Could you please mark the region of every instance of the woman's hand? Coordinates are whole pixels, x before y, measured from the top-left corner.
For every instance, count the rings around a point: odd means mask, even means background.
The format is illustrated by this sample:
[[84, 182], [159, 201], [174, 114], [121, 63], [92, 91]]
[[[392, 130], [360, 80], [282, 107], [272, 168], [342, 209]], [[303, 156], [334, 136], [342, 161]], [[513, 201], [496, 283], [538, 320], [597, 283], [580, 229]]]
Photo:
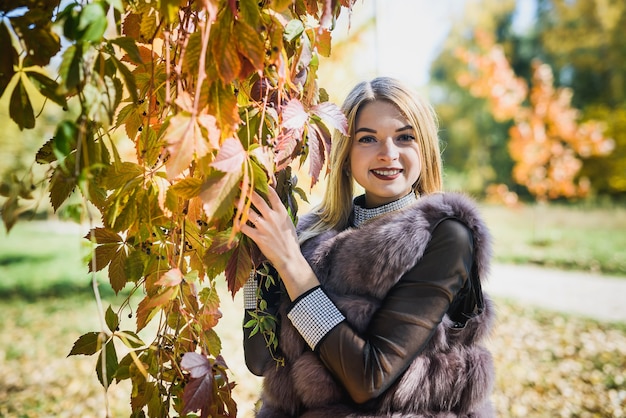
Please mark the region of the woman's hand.
[[272, 264], [279, 274], [292, 301], [303, 293], [320, 284], [311, 268], [301, 253], [295, 228], [291, 219], [275, 190], [270, 187], [268, 194], [269, 205], [258, 193], [254, 192], [251, 197], [251, 202], [255, 210], [249, 210], [249, 223], [242, 225], [241, 232], [253, 240], [264, 255]]

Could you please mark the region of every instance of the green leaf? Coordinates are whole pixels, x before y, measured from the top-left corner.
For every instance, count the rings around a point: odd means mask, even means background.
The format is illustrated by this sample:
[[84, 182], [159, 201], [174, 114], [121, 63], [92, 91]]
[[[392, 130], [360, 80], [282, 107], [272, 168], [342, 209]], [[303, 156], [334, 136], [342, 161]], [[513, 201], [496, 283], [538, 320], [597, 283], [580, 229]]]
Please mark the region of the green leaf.
[[285, 26], [284, 33], [284, 37], [289, 43], [301, 35], [304, 31], [304, 26], [301, 20], [297, 19], [293, 19]]
[[138, 97], [137, 88], [137, 84], [134, 76], [130, 70], [118, 59], [114, 56], [111, 56], [112, 61], [120, 73], [124, 81], [133, 103], [137, 103], [139, 101]]
[[109, 305], [108, 309], [106, 310], [105, 317], [105, 321], [108, 327], [111, 332], [115, 332], [117, 329], [119, 325], [119, 318], [117, 314], [113, 311], [111, 306]]
[[160, 0], [160, 10], [161, 14], [165, 17], [167, 23], [174, 23], [178, 21], [178, 14], [180, 7], [180, 0]]
[[50, 200], [55, 213], [63, 202], [67, 199], [74, 189], [76, 185], [76, 178], [66, 173], [60, 165], [55, 168], [50, 181], [49, 190]]
[[81, 81], [82, 70], [80, 64], [83, 51], [81, 44], [76, 44], [74, 45], [70, 45], [63, 54], [63, 58], [59, 69], [59, 73], [61, 80], [62, 91], [65, 93], [73, 93]]
[[78, 128], [74, 122], [66, 120], [58, 124], [53, 141], [53, 150], [58, 159], [68, 156], [75, 149], [78, 136]]
[[145, 344], [136, 333], [127, 330], [125, 331], [116, 332], [116, 336], [121, 339], [126, 346], [134, 349], [145, 346]]
[[103, 387], [108, 388], [112, 382], [118, 367], [117, 355], [113, 341], [114, 340], [110, 340], [105, 343], [105, 345], [99, 356], [96, 366], [96, 372], [99, 380]]
[[178, 196], [184, 199], [190, 199], [199, 195], [202, 188], [203, 181], [201, 179], [188, 177], [183, 179], [172, 186], [168, 189], [173, 192]]
[[78, 24], [77, 28], [79, 32], [79, 36], [80, 40], [88, 42], [99, 42], [102, 38], [107, 27], [107, 23], [106, 12], [102, 3], [98, 2], [94, 2], [86, 5], [81, 11], [79, 15]]
[[34, 112], [27, 92], [21, 79], [20, 78], [12, 93], [9, 108], [10, 117], [14, 120], [21, 130], [34, 128], [35, 124]]
[[18, 64], [18, 55], [12, 43], [12, 39], [4, 21], [0, 22], [0, 51], [2, 51], [3, 56], [0, 60], [0, 97], [1, 97], [9, 84], [15, 73], [14, 66]]
[[67, 106], [67, 101], [64, 95], [59, 93], [59, 86], [57, 82], [51, 79], [45, 75], [35, 71], [26, 71], [25, 73], [41, 94], [64, 108], [68, 107]]
[[110, 40], [110, 43], [117, 45], [128, 54], [128, 56], [134, 64], [142, 64], [143, 62], [136, 43], [134, 39], [130, 37], [126, 36], [124, 37], [120, 37]]
[[101, 345], [99, 341], [100, 332], [89, 332], [79, 337], [80, 338], [73, 344], [73, 347], [67, 357], [74, 355], [92, 355], [101, 349]]
[[11, 23], [13, 27], [19, 35], [20, 39], [25, 45], [25, 51], [27, 55], [24, 62], [30, 65], [45, 66], [50, 63], [50, 59], [56, 55], [61, 49], [60, 37], [54, 32], [51, 22], [51, 14], [39, 9], [38, 7], [33, 7], [24, 14], [24, 15], [12, 18]]
[[115, 162], [109, 169], [104, 180], [104, 185], [110, 190], [118, 190], [124, 188], [131, 188], [137, 184], [139, 184], [144, 173], [144, 169], [139, 165], [133, 162]]
[[53, 150], [54, 137], [45, 143], [36, 153], [35, 159], [38, 164], [48, 164], [54, 161], [56, 161], [56, 157]]

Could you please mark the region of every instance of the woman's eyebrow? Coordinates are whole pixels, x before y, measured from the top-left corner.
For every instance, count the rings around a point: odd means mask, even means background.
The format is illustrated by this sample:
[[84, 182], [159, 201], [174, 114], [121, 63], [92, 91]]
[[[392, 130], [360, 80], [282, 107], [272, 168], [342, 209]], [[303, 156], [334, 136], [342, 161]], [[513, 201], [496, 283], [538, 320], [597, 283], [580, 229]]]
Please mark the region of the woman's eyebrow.
[[[377, 133], [377, 131], [373, 129], [365, 127], [361, 127], [356, 130], [355, 133], [364, 132], [373, 133]], [[414, 128], [410, 125], [406, 125], [406, 126], [400, 128], [395, 131], [398, 132], [399, 132], [407, 130], [411, 130]]]

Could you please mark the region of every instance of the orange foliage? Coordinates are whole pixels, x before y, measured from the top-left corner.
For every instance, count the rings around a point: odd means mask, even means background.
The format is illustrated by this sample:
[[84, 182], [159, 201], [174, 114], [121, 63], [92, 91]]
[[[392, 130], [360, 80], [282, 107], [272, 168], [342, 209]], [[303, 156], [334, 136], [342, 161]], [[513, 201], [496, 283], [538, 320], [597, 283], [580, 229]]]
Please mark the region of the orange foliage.
[[584, 197], [590, 192], [590, 181], [585, 178], [577, 178], [582, 165], [582, 158], [610, 153], [614, 146], [613, 140], [604, 136], [604, 127], [599, 121], [580, 122], [580, 112], [571, 106], [573, 91], [568, 88], [555, 88], [553, 73], [550, 66], [538, 60], [533, 61], [533, 75], [530, 89], [523, 79], [515, 75], [503, 52], [502, 47], [496, 44], [491, 36], [481, 32], [476, 35], [479, 52], [462, 49], [457, 50], [457, 56], [468, 65], [468, 69], [456, 77], [460, 86], [466, 87], [473, 96], [486, 99], [494, 118], [499, 121], [513, 120], [514, 124], [510, 129], [509, 153], [515, 163], [512, 174], [515, 181], [524, 186], [539, 200]]

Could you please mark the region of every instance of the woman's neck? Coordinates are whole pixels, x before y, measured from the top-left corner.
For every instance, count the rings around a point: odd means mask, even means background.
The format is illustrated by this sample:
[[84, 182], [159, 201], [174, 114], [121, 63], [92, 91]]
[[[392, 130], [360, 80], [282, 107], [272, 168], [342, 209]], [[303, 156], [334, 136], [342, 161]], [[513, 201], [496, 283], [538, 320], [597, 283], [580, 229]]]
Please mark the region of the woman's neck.
[[356, 197], [353, 201], [353, 212], [351, 218], [351, 224], [356, 227], [360, 226], [363, 222], [381, 215], [387, 213], [403, 208], [413, 203], [417, 200], [416, 194], [412, 192], [399, 199], [377, 207], [371, 208], [366, 208], [364, 195]]

